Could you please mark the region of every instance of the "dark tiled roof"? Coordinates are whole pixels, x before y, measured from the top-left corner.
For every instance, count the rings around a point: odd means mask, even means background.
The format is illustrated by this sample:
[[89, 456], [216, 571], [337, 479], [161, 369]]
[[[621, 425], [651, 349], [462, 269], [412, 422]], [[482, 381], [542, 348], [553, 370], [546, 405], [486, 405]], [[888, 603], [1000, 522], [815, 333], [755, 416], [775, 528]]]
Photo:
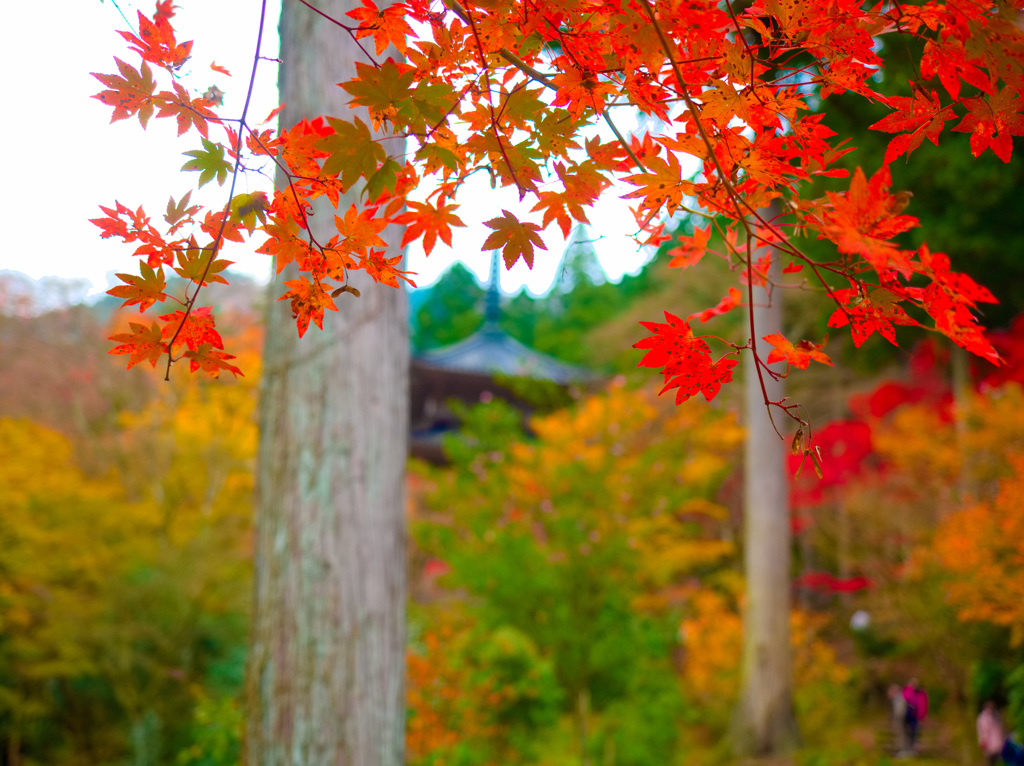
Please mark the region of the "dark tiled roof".
[[482, 328], [467, 338], [449, 346], [422, 352], [414, 356], [414, 361], [432, 367], [461, 372], [490, 375], [504, 375], [548, 380], [561, 384], [586, 380], [591, 374], [583, 369], [560, 361], [550, 356], [531, 349], [499, 329], [493, 322], [485, 322]]

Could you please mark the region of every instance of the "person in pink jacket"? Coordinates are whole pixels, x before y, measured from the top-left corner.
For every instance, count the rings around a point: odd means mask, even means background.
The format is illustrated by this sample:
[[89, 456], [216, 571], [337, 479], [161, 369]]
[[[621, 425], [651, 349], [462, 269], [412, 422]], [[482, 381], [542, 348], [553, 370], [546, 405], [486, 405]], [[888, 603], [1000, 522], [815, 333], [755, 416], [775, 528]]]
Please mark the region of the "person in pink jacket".
[[916, 678], [911, 678], [903, 690], [903, 696], [907, 704], [904, 720], [907, 746], [911, 752], [916, 752], [917, 742], [921, 724], [927, 716], [928, 708], [928, 698], [926, 692], [920, 686]]
[[989, 700], [984, 703], [983, 708], [979, 714], [976, 722], [977, 738], [979, 746], [986, 758], [989, 765], [993, 766], [1001, 761], [1000, 757], [1007, 735], [1002, 717], [996, 707], [994, 701]]

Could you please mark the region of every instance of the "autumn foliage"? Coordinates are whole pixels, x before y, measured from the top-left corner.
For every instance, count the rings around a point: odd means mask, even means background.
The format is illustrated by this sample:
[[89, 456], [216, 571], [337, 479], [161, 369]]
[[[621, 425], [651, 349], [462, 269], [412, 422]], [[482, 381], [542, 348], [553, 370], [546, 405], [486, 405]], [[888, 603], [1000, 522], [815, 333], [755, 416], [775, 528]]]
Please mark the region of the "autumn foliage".
[[[767, 0], [747, 4], [701, 0], [603, 0], [554, 3], [521, 0], [363, 3], [335, 23], [363, 52], [354, 78], [338, 84], [351, 96], [352, 114], [327, 115], [274, 129], [257, 126], [249, 114], [220, 115], [215, 92], [192, 94], [175, 78], [191, 47], [175, 38], [172, 4], [161, 1], [153, 18], [139, 14], [139, 34], [124, 32], [135, 62], [115, 58], [117, 73], [96, 75], [105, 88], [96, 97], [112, 108], [112, 120], [174, 118], [179, 134], [197, 139], [184, 168], [201, 185], [214, 181], [231, 188], [220, 211], [171, 199], [162, 220], [119, 202], [95, 220], [103, 235], [134, 245], [141, 267], [110, 292], [141, 310], [171, 300], [177, 309], [135, 324], [114, 339], [130, 364], [188, 359], [192, 371], [241, 373], [197, 301], [205, 286], [223, 280], [222, 244], [259, 235], [259, 251], [275, 257], [277, 271], [294, 262], [300, 275], [284, 283], [300, 335], [337, 307], [355, 269], [393, 287], [410, 280], [378, 235], [389, 223], [406, 225], [404, 244], [420, 239], [427, 253], [460, 225], [458, 196], [475, 172], [518, 192], [520, 206], [482, 223], [490, 229], [480, 247], [501, 250], [506, 264], [534, 262], [543, 230], [591, 223], [588, 211], [602, 195], [616, 194], [632, 207], [638, 246], [657, 245], [673, 236], [674, 217], [687, 212], [708, 222], [677, 242], [671, 266], [687, 269], [709, 253], [725, 259], [739, 283], [705, 318], [751, 303], [752, 287], [767, 283], [771, 258], [782, 260], [782, 285], [817, 289], [834, 305], [828, 326], [848, 329], [858, 346], [875, 332], [895, 343], [895, 326], [921, 326], [942, 334], [976, 355], [999, 361], [976, 320], [978, 305], [994, 300], [990, 292], [951, 268], [949, 258], [924, 246], [908, 251], [895, 239], [919, 222], [906, 211], [912, 191], [891, 189], [889, 164], [909, 157], [925, 140], [938, 144], [947, 129], [969, 133], [971, 151], [1011, 160], [1013, 137], [1024, 134], [1024, 47], [1019, 0], [1008, 2], [807, 3]], [[699, 392], [710, 398], [730, 379], [739, 349], [750, 347], [766, 375], [784, 374], [766, 365], [782, 360], [797, 368], [828, 360], [816, 340], [759, 337], [754, 326], [743, 345], [696, 333], [689, 319], [666, 316], [666, 323], [650, 322], [644, 365], [660, 368], [679, 402]], [[854, 171], [844, 192], [812, 192], [814, 179], [848, 176], [836, 162], [852, 148], [822, 123], [831, 96], [850, 92], [892, 109], [869, 128], [893, 135], [881, 167]], [[909, 40], [921, 51], [910, 96], [893, 95], [884, 55]], [[324, 197], [334, 205], [350, 190], [360, 191], [360, 205], [338, 210], [336, 235], [319, 242], [307, 226], [312, 203]], [[261, 157], [277, 166], [279, 185], [272, 195], [236, 193], [237, 176]], [[800, 249], [797, 234], [832, 242], [834, 256], [815, 260]], [[168, 294], [166, 278], [173, 272], [188, 281], [183, 295]], [[638, 127], [626, 131], [616, 124], [639, 116]]]

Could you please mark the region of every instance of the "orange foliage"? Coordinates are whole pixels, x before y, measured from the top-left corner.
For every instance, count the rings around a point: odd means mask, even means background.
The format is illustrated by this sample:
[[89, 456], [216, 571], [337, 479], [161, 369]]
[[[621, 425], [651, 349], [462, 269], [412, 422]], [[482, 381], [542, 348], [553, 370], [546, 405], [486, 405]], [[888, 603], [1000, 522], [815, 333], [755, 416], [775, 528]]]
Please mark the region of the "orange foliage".
[[[105, 88], [96, 96], [118, 119], [176, 118], [179, 135], [197, 133], [203, 148], [186, 152], [197, 184], [232, 181], [220, 212], [170, 204], [164, 227], [139, 208], [118, 204], [95, 221], [104, 235], [136, 245], [141, 275], [121, 274], [111, 293], [142, 309], [168, 299], [165, 268], [185, 278], [182, 316], [167, 313], [115, 338], [131, 365], [166, 355], [213, 374], [238, 369], [214, 339], [188, 349], [165, 342], [187, 324], [202, 288], [223, 271], [222, 242], [259, 231], [269, 238], [260, 250], [297, 263], [302, 274], [285, 285], [300, 334], [337, 306], [331, 298], [348, 290], [348, 271], [360, 269], [392, 287], [408, 280], [396, 253], [385, 255], [375, 233], [394, 223], [411, 223], [405, 239], [423, 239], [427, 252], [461, 222], [456, 201], [473, 175], [486, 170], [493, 186], [515, 187], [522, 209], [482, 223], [493, 229], [481, 248], [502, 250], [507, 266], [522, 258], [528, 265], [546, 245], [539, 233], [556, 221], [563, 233], [583, 222], [605, 191], [627, 183], [640, 245], [658, 245], [671, 218], [687, 202], [711, 215], [739, 284], [767, 265], [761, 246], [771, 244], [787, 260], [786, 276], [809, 264], [811, 279], [835, 306], [829, 326], [848, 327], [857, 346], [875, 332], [895, 342], [894, 324], [929, 327], [990, 362], [999, 360], [976, 320], [978, 306], [994, 297], [926, 246], [906, 251], [892, 240], [919, 222], [903, 212], [910, 197], [890, 188], [889, 162], [912, 154], [925, 138], [936, 144], [947, 127], [970, 134], [973, 155], [990, 150], [1009, 163], [1015, 137], [1024, 134], [1024, 78], [1020, 64], [1024, 33], [1011, 17], [980, 3], [758, 3], [737, 6], [706, 0], [671, 3], [625, 0], [584, 3], [524, 0], [377, 3], [363, 0], [361, 7], [332, 22], [361, 49], [354, 76], [340, 84], [365, 118], [312, 118], [272, 136], [243, 114], [221, 119], [215, 98], [193, 98], [174, 77], [190, 55], [191, 42], [177, 43], [166, 2], [152, 19], [139, 13], [140, 36], [124, 32], [139, 66], [114, 59], [118, 74], [95, 74]], [[667, 323], [645, 322], [652, 335], [639, 343], [681, 401], [699, 392], [711, 399], [731, 379], [737, 348], [757, 345], [756, 327], [743, 346], [693, 332], [690, 322], [666, 313]], [[894, 134], [881, 167], [869, 175], [857, 168], [846, 190], [817, 196], [816, 178], [848, 175], [836, 162], [851, 149], [821, 123], [832, 95], [849, 92], [885, 105], [893, 112], [868, 128]], [[336, 219], [339, 234], [322, 243], [302, 234], [314, 201], [324, 196], [336, 207], [342, 189], [361, 191], [362, 211]], [[914, 98], [886, 92], [897, 78], [884, 77], [887, 49], [922, 49], [914, 69], [941, 82], [942, 91], [914, 82]], [[271, 200], [234, 192], [238, 175], [251, 163], [250, 153], [275, 156], [283, 180]], [[772, 346], [796, 368], [826, 359], [814, 343], [773, 336]], [[825, 263], [809, 258], [787, 234], [797, 228], [834, 243], [837, 256]], [[628, 140], [614, 124], [610, 104], [652, 116]], [[678, 261], [693, 264], [708, 247], [704, 229]], [[693, 316], [707, 319], [740, 303], [732, 289], [726, 302]], [[616, 141], [589, 138], [598, 122], [607, 123]], [[785, 201], [772, 221], [755, 213], [781, 197]], [[544, 209], [541, 224], [527, 219]], [[402, 59], [385, 56], [392, 46]]]
[[1000, 482], [998, 493], [990, 500], [972, 505], [945, 518], [936, 531], [934, 549], [941, 564], [951, 576], [946, 584], [948, 601], [957, 608], [959, 617], [964, 620], [986, 622], [1010, 628], [1013, 644], [1018, 645], [1024, 642], [1024, 513], [1020, 512], [1024, 495], [1024, 451], [1009, 457], [1012, 474]]
[[[723, 714], [732, 707], [739, 689], [741, 659], [743, 650], [743, 627], [741, 615], [743, 586], [738, 574], [720, 577], [717, 584], [694, 589], [686, 603], [687, 616], [680, 624], [680, 634], [684, 649], [682, 680], [686, 693], [703, 706], [716, 713]], [[839, 662], [832, 648], [818, 635], [830, 617], [794, 610], [790, 619], [790, 630], [794, 664], [794, 681], [797, 688], [820, 682], [840, 684], [849, 679], [849, 670]]]
[[442, 623], [421, 636], [417, 646], [407, 651], [407, 705], [406, 748], [408, 761], [412, 764], [441, 762], [462, 744], [485, 741], [497, 734], [492, 712], [501, 699], [501, 690], [486, 685], [476, 689], [469, 666], [459, 659], [458, 643], [465, 641], [468, 623], [454, 619]]

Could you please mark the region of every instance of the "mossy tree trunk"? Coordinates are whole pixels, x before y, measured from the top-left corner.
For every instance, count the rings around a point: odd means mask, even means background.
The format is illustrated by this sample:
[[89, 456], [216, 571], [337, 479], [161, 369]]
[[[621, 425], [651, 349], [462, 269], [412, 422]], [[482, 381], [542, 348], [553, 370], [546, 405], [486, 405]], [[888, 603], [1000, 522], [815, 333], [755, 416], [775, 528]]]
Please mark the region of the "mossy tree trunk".
[[[283, 280], [295, 278], [287, 268], [270, 288], [261, 407], [254, 623], [248, 678], [246, 761], [251, 766], [400, 766], [404, 759], [405, 533], [404, 480], [408, 432], [408, 356], [407, 311], [404, 292], [352, 275], [362, 297], [343, 294], [338, 298], [339, 312], [328, 312], [322, 332], [313, 326], [300, 341], [287, 302], [278, 302]], [[320, 114], [348, 116], [347, 95], [334, 84], [352, 77], [357, 49], [345, 32], [298, 2], [282, 5], [280, 98], [287, 105], [281, 117], [284, 127]], [[321, 205], [311, 219], [316, 240], [326, 242], [332, 235], [334, 209]], [[339, 21], [357, 2], [320, 0], [316, 8]], [[397, 253], [402, 233], [389, 229], [390, 255]], [[359, 197], [351, 195], [339, 205], [343, 211]]]

